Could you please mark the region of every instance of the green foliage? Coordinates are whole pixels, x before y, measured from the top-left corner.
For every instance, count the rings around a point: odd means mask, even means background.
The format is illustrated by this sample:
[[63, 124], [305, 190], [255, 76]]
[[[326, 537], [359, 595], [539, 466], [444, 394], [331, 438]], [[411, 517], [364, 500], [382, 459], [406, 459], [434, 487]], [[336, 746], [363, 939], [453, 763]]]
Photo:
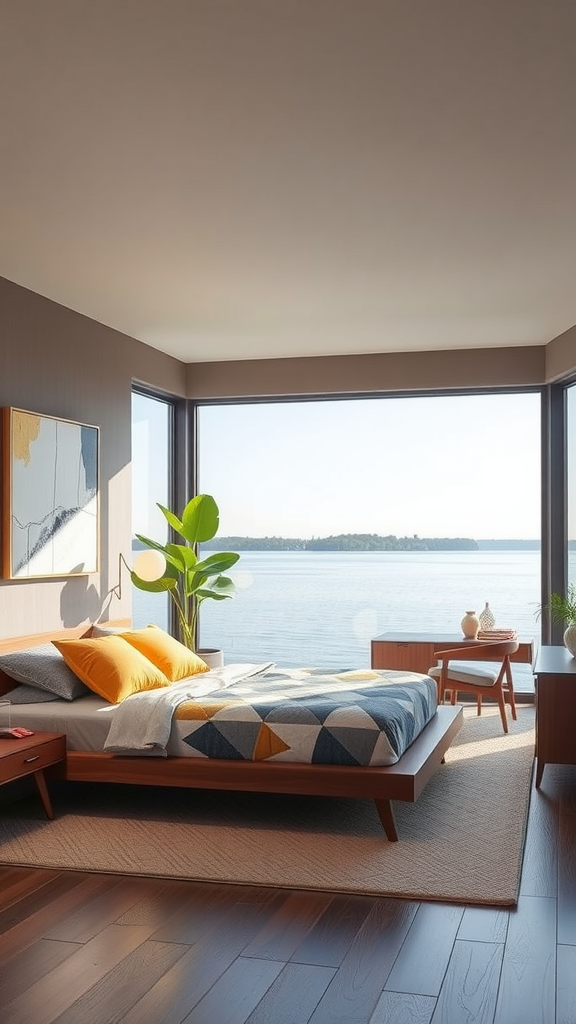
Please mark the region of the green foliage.
[[198, 610], [203, 602], [208, 599], [221, 601], [233, 597], [235, 590], [232, 580], [224, 575], [239, 559], [239, 554], [226, 551], [219, 551], [204, 558], [198, 557], [196, 545], [213, 539], [219, 527], [219, 509], [213, 497], [202, 493], [193, 498], [186, 506], [180, 518], [172, 511], [158, 503], [158, 507], [162, 512], [171, 528], [183, 538], [184, 544], [170, 542], [164, 545], [142, 535], [136, 535], [138, 540], [146, 547], [161, 553], [167, 562], [164, 574], [159, 580], [151, 582], [143, 580], [132, 570], [131, 577], [133, 584], [141, 590], [153, 593], [168, 592], [177, 610], [181, 642], [193, 651], [195, 644]]
[[[553, 623], [568, 626], [576, 623], [576, 585], [569, 583], [566, 596], [556, 593], [552, 593], [548, 603], [545, 607], [548, 612]], [[541, 606], [536, 613], [539, 618], [543, 609]]]

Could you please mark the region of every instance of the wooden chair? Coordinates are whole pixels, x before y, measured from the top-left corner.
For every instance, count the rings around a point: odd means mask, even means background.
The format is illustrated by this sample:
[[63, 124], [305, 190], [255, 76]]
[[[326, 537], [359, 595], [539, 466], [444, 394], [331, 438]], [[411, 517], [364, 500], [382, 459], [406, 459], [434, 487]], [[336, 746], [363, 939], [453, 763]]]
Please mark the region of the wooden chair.
[[[483, 697], [491, 696], [498, 702], [504, 733], [508, 732], [506, 703], [509, 703], [513, 720], [517, 718], [510, 658], [518, 649], [519, 645], [518, 641], [499, 641], [467, 645], [454, 649], [434, 651], [439, 663], [430, 668], [428, 674], [438, 681], [438, 703], [444, 703], [447, 692], [451, 694], [451, 704], [455, 704], [458, 693], [471, 693], [477, 696], [477, 713], [481, 714]], [[490, 662], [495, 661], [495, 666], [467, 664], [475, 662]]]

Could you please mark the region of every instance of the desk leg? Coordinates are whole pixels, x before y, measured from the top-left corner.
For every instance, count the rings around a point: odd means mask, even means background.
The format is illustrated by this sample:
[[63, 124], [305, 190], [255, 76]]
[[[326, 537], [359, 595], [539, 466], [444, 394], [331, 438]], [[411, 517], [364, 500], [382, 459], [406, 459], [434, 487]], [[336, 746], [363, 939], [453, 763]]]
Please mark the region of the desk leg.
[[540, 786], [543, 774], [545, 763], [543, 760], [537, 758], [536, 766], [536, 770], [535, 787], [538, 789]]

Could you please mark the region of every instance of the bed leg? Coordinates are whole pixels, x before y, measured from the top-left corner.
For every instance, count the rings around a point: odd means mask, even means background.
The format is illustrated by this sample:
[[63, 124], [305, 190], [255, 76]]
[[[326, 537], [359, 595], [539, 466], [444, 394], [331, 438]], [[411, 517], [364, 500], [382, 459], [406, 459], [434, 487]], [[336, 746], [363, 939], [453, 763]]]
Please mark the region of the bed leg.
[[382, 799], [375, 799], [375, 802], [379, 817], [387, 837], [389, 841], [394, 842], [398, 841], [398, 834], [392, 804], [390, 800]]

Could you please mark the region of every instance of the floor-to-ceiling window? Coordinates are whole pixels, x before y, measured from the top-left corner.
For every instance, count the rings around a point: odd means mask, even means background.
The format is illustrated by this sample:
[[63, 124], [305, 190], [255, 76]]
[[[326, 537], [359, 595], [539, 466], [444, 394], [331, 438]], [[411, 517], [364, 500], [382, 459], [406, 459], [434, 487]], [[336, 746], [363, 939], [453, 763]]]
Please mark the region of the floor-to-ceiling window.
[[540, 627], [535, 614], [540, 600], [540, 393], [514, 392], [200, 405], [198, 412], [198, 490], [214, 494], [221, 508], [219, 538], [243, 556], [233, 572], [238, 594], [230, 601], [205, 603], [200, 617], [201, 644], [224, 647], [228, 660], [271, 660], [288, 665], [368, 666], [371, 636], [390, 630], [458, 633], [465, 610], [481, 611], [488, 600], [500, 627], [515, 627], [522, 635], [537, 636]]
[[[157, 504], [171, 507], [172, 482], [174, 404], [156, 395], [134, 390], [132, 396], [132, 505], [133, 555], [142, 547], [136, 539], [136, 533], [148, 537], [165, 544], [169, 537], [167, 523]], [[153, 594], [132, 588], [132, 619], [134, 627], [142, 627], [154, 623], [164, 629], [169, 629], [169, 598], [166, 593]]]

